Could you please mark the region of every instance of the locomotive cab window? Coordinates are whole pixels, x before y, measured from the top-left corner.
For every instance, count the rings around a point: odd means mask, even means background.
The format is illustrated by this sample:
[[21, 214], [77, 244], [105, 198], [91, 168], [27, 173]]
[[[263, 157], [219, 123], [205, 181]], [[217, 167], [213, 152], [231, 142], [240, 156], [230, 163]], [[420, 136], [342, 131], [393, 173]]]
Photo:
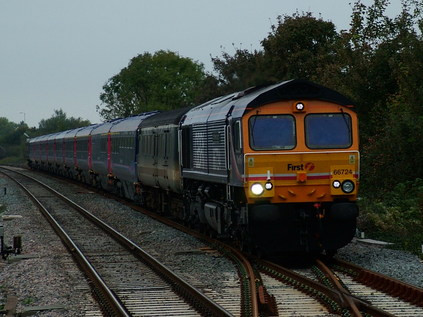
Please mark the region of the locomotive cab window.
[[287, 150], [292, 149], [296, 146], [295, 123], [295, 118], [291, 115], [258, 115], [250, 117], [249, 121], [249, 127], [250, 145], [253, 150]]
[[306, 143], [309, 148], [314, 149], [349, 148], [352, 144], [351, 125], [351, 118], [348, 114], [342, 113], [336, 113], [334, 114], [311, 114], [306, 116], [305, 121]]

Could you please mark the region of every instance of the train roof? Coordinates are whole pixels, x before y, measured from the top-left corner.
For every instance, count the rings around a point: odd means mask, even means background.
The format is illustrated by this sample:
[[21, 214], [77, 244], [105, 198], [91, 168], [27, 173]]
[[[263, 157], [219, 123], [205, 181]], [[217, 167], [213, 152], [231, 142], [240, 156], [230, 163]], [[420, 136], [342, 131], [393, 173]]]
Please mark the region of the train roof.
[[82, 128], [77, 128], [66, 131], [65, 132], [62, 136], [61, 134], [61, 138], [64, 139], [74, 138], [78, 132], [79, 131], [85, 128], [86, 127], [80, 127]]
[[90, 135], [93, 130], [94, 129], [101, 124], [93, 124], [85, 127], [80, 128], [77, 132], [76, 131], [75, 137], [79, 138], [80, 137], [86, 137]]
[[142, 123], [142, 122], [146, 120], [150, 117], [156, 115], [157, 115], [158, 111], [154, 111], [150, 112], [142, 113], [140, 114], [125, 118], [121, 120], [115, 124], [110, 128], [110, 132], [135, 132]]
[[120, 118], [105, 122], [101, 124], [100, 124], [91, 131], [91, 135], [107, 134], [109, 132], [113, 125], [114, 125], [125, 119]]
[[32, 143], [40, 141], [42, 136], [38, 136], [36, 137], [30, 138], [28, 141], [28, 143]]
[[154, 127], [164, 125], [178, 125], [183, 115], [188, 111], [194, 107], [184, 107], [186, 108], [181, 108], [173, 110], [163, 112], [156, 114], [153, 116], [151, 116], [142, 122], [140, 126], [141, 128]]
[[56, 140], [61, 139], [63, 139], [66, 135], [68, 133], [74, 129], [70, 129], [72, 130], [66, 130], [58, 133], [55, 137]]
[[56, 133], [52, 133], [35, 137], [28, 140], [29, 143], [40, 142], [48, 141], [53, 140], [57, 137], [56, 136], [60, 134], [62, 132], [54, 132]]
[[314, 99], [331, 102], [345, 106], [352, 106], [351, 100], [339, 93], [331, 89], [309, 81], [296, 79], [262, 87], [253, 87], [240, 92], [217, 98], [196, 107], [189, 111], [183, 125], [192, 124], [209, 121], [224, 120], [229, 114], [236, 118], [242, 117], [245, 112], [260, 106], [267, 104], [284, 100], [307, 100]]
[[57, 133], [53, 133], [46, 136], [46, 140], [49, 141], [55, 140], [58, 134], [59, 136], [60, 132], [55, 132]]

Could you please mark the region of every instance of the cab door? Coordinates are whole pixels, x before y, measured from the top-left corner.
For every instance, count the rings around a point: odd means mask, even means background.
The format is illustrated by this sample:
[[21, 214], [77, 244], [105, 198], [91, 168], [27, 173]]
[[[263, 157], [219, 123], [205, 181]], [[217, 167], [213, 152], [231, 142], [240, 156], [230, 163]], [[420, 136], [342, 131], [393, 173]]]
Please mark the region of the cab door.
[[228, 120], [227, 133], [227, 158], [229, 174], [229, 184], [235, 186], [243, 186], [243, 178], [242, 176], [244, 168], [244, 157], [242, 139], [242, 128], [240, 119], [234, 119], [233, 120], [231, 116]]

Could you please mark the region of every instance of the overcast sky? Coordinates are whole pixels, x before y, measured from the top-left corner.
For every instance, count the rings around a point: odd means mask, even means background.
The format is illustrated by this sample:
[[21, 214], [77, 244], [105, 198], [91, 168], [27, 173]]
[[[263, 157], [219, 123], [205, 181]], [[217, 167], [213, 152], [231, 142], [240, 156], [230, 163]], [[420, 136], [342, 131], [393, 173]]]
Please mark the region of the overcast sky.
[[[296, 12], [312, 12], [314, 16], [333, 22], [338, 30], [348, 29], [352, 9], [350, 3], [355, 0], [212, 0], [71, 0], [0, 0], [0, 116], [17, 123], [25, 119], [27, 125], [38, 127], [39, 120], [50, 118], [56, 109], [62, 109], [69, 116], [87, 119], [94, 123], [102, 121], [96, 111], [96, 105], [100, 104], [99, 96], [106, 81], [126, 66], [131, 58], [145, 52], [153, 53], [160, 49], [171, 50], [204, 64], [206, 71], [213, 71], [210, 56], [220, 56], [222, 49], [230, 54], [234, 53], [233, 44], [238, 48], [260, 49], [260, 41], [266, 37], [277, 20], [278, 15], [291, 15]], [[390, 12], [396, 15], [400, 9], [400, 0], [391, 0]], [[372, 0], [363, 0], [368, 5]]]

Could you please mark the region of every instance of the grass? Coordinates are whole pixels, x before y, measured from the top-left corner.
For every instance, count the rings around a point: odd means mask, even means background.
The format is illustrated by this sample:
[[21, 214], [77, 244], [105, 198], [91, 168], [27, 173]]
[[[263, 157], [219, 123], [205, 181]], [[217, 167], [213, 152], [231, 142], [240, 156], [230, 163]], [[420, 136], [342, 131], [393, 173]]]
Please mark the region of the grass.
[[31, 297], [27, 297], [23, 299], [22, 304], [25, 306], [29, 306], [36, 302], [36, 299], [35, 299]]
[[0, 165], [19, 165], [26, 164], [26, 159], [20, 156], [15, 156], [11, 157], [7, 157], [0, 159]]

